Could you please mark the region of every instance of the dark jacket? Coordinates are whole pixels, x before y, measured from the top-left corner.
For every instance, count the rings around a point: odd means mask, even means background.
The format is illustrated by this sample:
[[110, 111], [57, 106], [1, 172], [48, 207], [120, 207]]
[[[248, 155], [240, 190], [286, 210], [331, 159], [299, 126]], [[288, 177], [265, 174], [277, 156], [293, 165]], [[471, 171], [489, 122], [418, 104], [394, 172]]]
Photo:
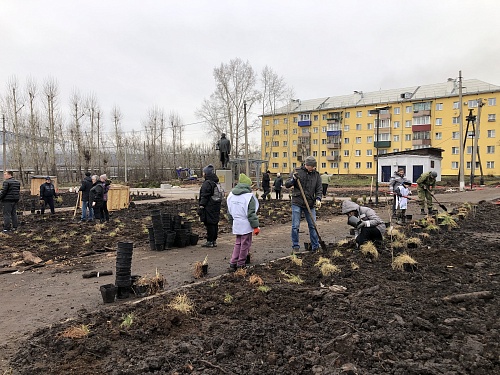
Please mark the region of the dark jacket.
[[205, 180], [202, 185], [200, 189], [199, 204], [200, 208], [199, 213], [200, 217], [200, 221], [210, 224], [218, 224], [220, 218], [221, 202], [216, 202], [211, 198], [213, 194], [216, 187], [216, 183], [219, 182], [219, 179], [215, 173], [211, 173], [205, 176]]
[[89, 202], [94, 203], [95, 201], [95, 206], [101, 206], [103, 201], [104, 189], [101, 182], [100, 181], [96, 181], [90, 190], [89, 198]]
[[91, 189], [93, 185], [92, 180], [90, 176], [86, 176], [82, 181], [82, 182], [80, 189], [78, 190], [82, 192], [82, 201], [89, 201], [89, 197], [90, 189]]
[[101, 182], [101, 184], [103, 187], [103, 200], [106, 201], [108, 200], [108, 194], [110, 187], [111, 181], [109, 180], [104, 181], [106, 182]]
[[262, 186], [263, 190], [269, 191], [270, 189], [270, 177], [268, 173], [264, 173], [262, 179]]
[[0, 201], [18, 202], [20, 198], [20, 182], [16, 180], [13, 178], [9, 178], [5, 180], [4, 179], [2, 189], [0, 192]]
[[293, 179], [293, 174], [294, 172], [298, 174], [305, 195], [310, 208], [313, 208], [315, 201], [322, 199], [322, 184], [320, 174], [315, 170], [310, 172], [303, 166], [291, 172], [288, 180], [285, 183], [285, 187], [288, 188], [293, 187], [292, 200], [292, 204], [303, 208], [307, 208], [301, 194], [297, 181]]
[[40, 199], [50, 198], [52, 197], [56, 198], [57, 196], [57, 192], [56, 194], [55, 188], [53, 184], [49, 182], [50, 183], [44, 182], [40, 187]]
[[217, 143], [220, 153], [224, 152], [228, 154], [229, 155], [231, 150], [231, 146], [230, 142], [226, 137], [222, 137]]
[[280, 191], [282, 188], [283, 184], [283, 180], [281, 176], [277, 176], [275, 180], [273, 186], [275, 191]]

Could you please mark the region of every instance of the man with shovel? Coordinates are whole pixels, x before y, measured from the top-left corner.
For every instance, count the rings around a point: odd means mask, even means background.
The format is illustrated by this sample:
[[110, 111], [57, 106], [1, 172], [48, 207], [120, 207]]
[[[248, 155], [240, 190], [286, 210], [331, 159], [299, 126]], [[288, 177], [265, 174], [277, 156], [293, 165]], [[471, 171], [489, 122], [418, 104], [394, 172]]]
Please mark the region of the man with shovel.
[[[301, 215], [304, 213], [308, 226], [311, 245], [312, 252], [318, 251], [320, 246], [319, 239], [315, 226], [316, 218], [316, 213], [315, 209], [321, 208], [322, 190], [322, 184], [320, 175], [316, 170], [317, 160], [312, 156], [306, 157], [304, 165], [292, 172], [289, 178], [285, 183], [285, 187], [289, 188], [293, 187], [292, 198], [292, 228], [291, 232], [292, 248], [292, 252], [296, 252], [300, 250], [299, 237], [299, 231]], [[310, 216], [308, 208], [310, 209], [311, 214]]]
[[428, 214], [433, 214], [433, 200], [432, 191], [435, 187], [436, 183], [437, 173], [436, 171], [430, 171], [421, 175], [417, 180], [417, 191], [420, 203], [421, 210], [421, 214], [425, 215], [425, 208], [427, 203]]

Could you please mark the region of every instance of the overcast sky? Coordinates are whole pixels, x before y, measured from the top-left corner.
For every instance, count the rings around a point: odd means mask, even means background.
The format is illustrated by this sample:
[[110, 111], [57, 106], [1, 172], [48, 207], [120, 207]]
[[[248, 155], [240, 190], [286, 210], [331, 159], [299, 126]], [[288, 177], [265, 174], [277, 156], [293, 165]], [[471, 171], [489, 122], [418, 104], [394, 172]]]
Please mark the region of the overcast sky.
[[116, 104], [123, 112], [123, 130], [140, 129], [149, 109], [154, 106], [178, 113], [186, 125], [186, 139], [199, 141], [205, 139], [206, 131], [195, 116], [195, 111], [214, 90], [213, 68], [236, 58], [248, 61], [258, 73], [267, 64], [293, 88], [297, 98], [304, 99], [351, 94], [354, 90], [371, 91], [442, 82], [457, 77], [460, 69], [465, 80], [475, 78], [500, 86], [500, 0], [420, 0], [416, 1], [396, 0], [301, 0], [204, 0], [0, 0], [0, 96], [5, 95], [8, 79], [15, 75], [23, 88], [27, 77], [35, 78], [40, 87], [49, 76], [59, 83], [61, 109], [67, 113], [71, 94], [76, 90], [83, 96], [93, 93], [105, 115], [104, 124], [109, 130], [111, 109]]

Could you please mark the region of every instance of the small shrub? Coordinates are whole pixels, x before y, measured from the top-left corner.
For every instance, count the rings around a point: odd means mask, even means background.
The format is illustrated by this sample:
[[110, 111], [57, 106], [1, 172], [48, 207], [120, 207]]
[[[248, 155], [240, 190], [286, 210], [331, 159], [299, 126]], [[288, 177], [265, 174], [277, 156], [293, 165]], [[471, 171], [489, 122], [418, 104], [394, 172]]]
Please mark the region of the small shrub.
[[378, 251], [375, 245], [370, 241], [367, 242], [360, 246], [360, 252], [366, 256], [369, 256], [374, 259], [378, 259], [379, 255]]
[[333, 264], [329, 263], [323, 263], [320, 268], [320, 271], [322, 275], [326, 277], [329, 276], [330, 276], [336, 273], [340, 273], [341, 271], [339, 267]]
[[178, 294], [174, 299], [168, 306], [172, 309], [187, 314], [191, 313], [194, 309], [194, 305], [191, 301], [186, 294]]
[[292, 254], [290, 258], [292, 262], [293, 263], [298, 266], [302, 266], [303, 262], [304, 261], [295, 254]]
[[402, 254], [401, 254], [395, 258], [392, 264], [392, 268], [398, 270], [403, 270], [404, 268], [404, 264], [414, 265], [418, 264], [416, 263], [418, 262], [409, 255], [410, 254], [404, 253]]
[[134, 320], [134, 316], [133, 312], [122, 316], [122, 321], [120, 325], [120, 327], [125, 328], [130, 328], [132, 325]]
[[227, 304], [231, 304], [233, 302], [234, 298], [232, 295], [227, 292], [226, 291], [224, 298], [224, 303]]
[[257, 290], [264, 293], [268, 293], [271, 289], [271, 288], [265, 285], [260, 285], [262, 286], [258, 286]]
[[68, 328], [62, 332], [61, 331], [60, 336], [67, 338], [77, 339], [78, 338], [83, 338], [87, 336], [90, 332], [90, 330], [88, 325], [83, 325], [79, 326], [73, 326]]
[[291, 274], [287, 274], [286, 272], [282, 271], [281, 270], [281, 274], [284, 275], [285, 279], [285, 281], [290, 283], [297, 284], [301, 284], [304, 282], [299, 276]]
[[251, 284], [255, 284], [260, 286], [264, 285], [264, 282], [260, 276], [256, 275], [251, 275], [249, 279], [249, 281]]

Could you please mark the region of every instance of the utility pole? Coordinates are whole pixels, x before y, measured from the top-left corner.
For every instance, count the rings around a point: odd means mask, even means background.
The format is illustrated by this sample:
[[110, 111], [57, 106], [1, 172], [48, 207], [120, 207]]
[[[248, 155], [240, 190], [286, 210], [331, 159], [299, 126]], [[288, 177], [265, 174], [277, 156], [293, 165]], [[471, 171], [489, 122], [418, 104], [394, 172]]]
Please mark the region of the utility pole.
[[459, 154], [460, 158], [459, 173], [459, 191], [465, 191], [464, 172], [464, 146], [462, 140], [464, 139], [463, 118], [463, 114], [462, 109], [463, 105], [462, 100], [463, 100], [462, 89], [462, 75], [460, 70], [459, 73], [459, 135], [460, 143]]
[[100, 112], [98, 112], [97, 115], [97, 141], [98, 165], [98, 169], [100, 175], [101, 173], [101, 164], [100, 145]]
[[5, 125], [6, 119], [5, 121], [5, 116], [3, 113], [2, 117], [3, 135], [3, 172], [7, 171], [6, 170], [6, 129]]
[[248, 137], [247, 118], [247, 110], [246, 99], [244, 102], [244, 122], [245, 142], [245, 154], [246, 170], [246, 174], [250, 177], [249, 159], [248, 142]]

